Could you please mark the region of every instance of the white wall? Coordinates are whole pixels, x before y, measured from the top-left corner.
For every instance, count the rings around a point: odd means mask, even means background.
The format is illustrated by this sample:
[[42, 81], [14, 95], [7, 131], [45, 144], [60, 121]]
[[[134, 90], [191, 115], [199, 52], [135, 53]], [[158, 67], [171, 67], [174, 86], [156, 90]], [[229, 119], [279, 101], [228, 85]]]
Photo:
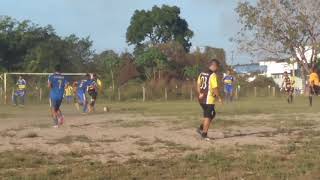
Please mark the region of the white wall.
[[264, 74], [268, 77], [270, 77], [274, 74], [281, 74], [285, 72], [285, 71], [290, 72], [297, 69], [297, 63], [291, 64], [286, 63], [288, 62], [284, 62], [268, 61], [262, 61], [258, 63], [260, 64], [258, 65], [263, 66], [267, 66], [267, 72]]
[[[290, 72], [293, 70], [297, 70], [298, 68], [298, 67], [297, 63], [292, 64], [288, 64], [287, 62], [266, 61], [263, 61], [259, 62], [260, 67], [261, 66], [267, 66], [267, 72], [263, 75], [265, 75], [268, 77], [272, 77], [272, 78], [280, 88], [281, 86], [283, 81], [283, 77], [282, 75], [285, 71]], [[302, 89], [303, 85], [302, 84], [302, 79], [299, 77], [295, 77], [293, 78], [295, 81], [295, 88], [297, 88]]]

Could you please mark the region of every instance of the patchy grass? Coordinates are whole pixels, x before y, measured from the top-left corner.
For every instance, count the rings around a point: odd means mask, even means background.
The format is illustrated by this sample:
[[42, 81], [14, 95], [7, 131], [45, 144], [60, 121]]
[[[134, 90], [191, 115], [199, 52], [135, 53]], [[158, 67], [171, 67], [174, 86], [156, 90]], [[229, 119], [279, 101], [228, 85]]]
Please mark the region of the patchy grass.
[[142, 146], [148, 146], [152, 144], [152, 143], [147, 141], [143, 139], [140, 139], [134, 143], [137, 145]]
[[13, 114], [5, 113], [0, 113], [0, 119], [7, 119], [13, 117], [15, 116]]
[[154, 152], [157, 150], [153, 147], [146, 147], [144, 148], [140, 148], [140, 150], [142, 150], [144, 152]]
[[92, 140], [86, 136], [84, 135], [80, 135], [78, 136], [66, 136], [62, 138], [56, 140], [55, 143], [56, 144], [70, 144], [77, 141], [79, 142], [83, 142], [88, 143], [92, 142]]
[[28, 138], [35, 138], [40, 136], [35, 132], [29, 132], [23, 137]]
[[[273, 144], [262, 146], [258, 145], [215, 147], [203, 151], [159, 137], [154, 142], [141, 139], [142, 136], [128, 135], [115, 138], [104, 137], [99, 140], [94, 140], [84, 135], [76, 136], [67, 136], [53, 141], [57, 144], [70, 144], [76, 141], [93, 144], [118, 142], [122, 139], [133, 141], [143, 152], [152, 154], [159, 148], [172, 156], [152, 159], [132, 159], [123, 163], [119, 163], [111, 160], [106, 163], [84, 159], [89, 155], [98, 155], [102, 152], [72, 151], [68, 153], [56, 155], [43, 153], [35, 151], [21, 151], [14, 149], [12, 151], [0, 152], [0, 179], [211, 179], [314, 179], [320, 179], [320, 138], [318, 114], [319, 101], [312, 108], [308, 107], [306, 97], [296, 98], [294, 105], [288, 105], [282, 98], [255, 98], [242, 100], [233, 104], [217, 105], [217, 119], [212, 126], [213, 130], [222, 130], [226, 132], [234, 127], [239, 128], [248, 127], [272, 127], [276, 130], [269, 132], [258, 132], [257, 137], [269, 137], [281, 134], [289, 138], [289, 141], [276, 142], [276, 148]], [[144, 114], [145, 119], [156, 116], [168, 125], [169, 129], [173, 130], [177, 127], [182, 128], [193, 128], [198, 126], [201, 118], [201, 110], [197, 102], [175, 101], [173, 102], [148, 102], [144, 103], [130, 102], [112, 104], [112, 113], [131, 116], [128, 121], [124, 119], [120, 121], [107, 121], [109, 129], [113, 125], [133, 128], [145, 126], [154, 126], [153, 122], [136, 118]], [[32, 106], [16, 112], [15, 116], [46, 119], [50, 122], [46, 108], [38, 106]], [[107, 154], [117, 156], [125, 156], [119, 152], [106, 151]], [[23, 118], [15, 118], [11, 121], [15, 123], [25, 122]], [[71, 116], [73, 112], [71, 106], [63, 111]], [[40, 125], [40, 122], [29, 121], [27, 126]], [[186, 151], [192, 153], [185, 156], [180, 155]], [[139, 154], [126, 154], [133, 157], [139, 157]], [[7, 108], [9, 114], [15, 109]], [[36, 111], [40, 114], [26, 113]], [[4, 139], [9, 135], [2, 134]], [[241, 139], [242, 133], [236, 136]], [[28, 135], [32, 138], [38, 136]], [[84, 127], [91, 125], [86, 123]], [[105, 144], [107, 149], [109, 144]]]
[[163, 145], [162, 149], [163, 148], [165, 148], [171, 150], [186, 151], [188, 150], [192, 151], [190, 150], [195, 150], [195, 148], [192, 148], [188, 146], [180, 144], [178, 144], [174, 142], [166, 140], [163, 140], [159, 138], [156, 138], [154, 142], [152, 143], [156, 144], [158, 143]]
[[24, 178], [28, 177], [31, 179], [37, 177], [48, 179], [55, 178], [61, 178], [84, 179], [90, 178], [97, 179], [101, 178], [114, 179], [204, 179], [214, 177], [218, 179], [302, 179], [317, 179], [320, 175], [319, 171], [320, 153], [319, 146], [319, 141], [314, 141], [291, 150], [291, 155], [286, 151], [274, 153], [270, 153], [264, 152], [265, 147], [257, 146], [242, 146], [235, 149], [226, 148], [223, 150], [210, 150], [202, 154], [191, 154], [183, 158], [156, 160], [134, 159], [122, 164], [119, 164], [114, 162], [103, 164], [99, 162], [91, 161], [82, 161], [78, 159], [83, 155], [77, 153], [69, 154], [64, 154], [62, 158], [56, 158], [52, 155], [45, 154], [34, 151], [26, 152], [14, 151], [16, 152], [6, 152], [0, 153], [0, 175], [4, 178]]
[[139, 127], [148, 126], [154, 126], [154, 123], [149, 121], [139, 120], [130, 120], [128, 121], [124, 121], [119, 124], [120, 127], [129, 128]]

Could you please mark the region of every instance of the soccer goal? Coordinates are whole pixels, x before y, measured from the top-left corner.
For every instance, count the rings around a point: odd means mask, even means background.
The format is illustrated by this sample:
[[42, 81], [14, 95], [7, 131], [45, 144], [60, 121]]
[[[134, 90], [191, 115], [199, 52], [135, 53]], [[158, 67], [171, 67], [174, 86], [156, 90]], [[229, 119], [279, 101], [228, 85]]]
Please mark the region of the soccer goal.
[[[8, 104], [11, 97], [12, 98], [17, 87], [16, 84], [19, 77], [19, 76], [23, 76], [21, 77], [26, 80], [26, 95], [27, 97], [31, 97], [36, 100], [41, 102], [43, 97], [47, 96], [48, 92], [47, 86], [47, 82], [48, 76], [54, 74], [52, 73], [31, 73], [19, 72], [16, 72], [12, 73], [4, 73], [0, 75], [0, 81], [3, 81], [2, 85], [0, 85], [0, 92], [1, 102], [3, 102], [3, 104]], [[67, 77], [68, 82], [72, 83], [74, 81], [80, 80], [82, 75], [83, 76], [87, 74], [88, 73], [61, 73]]]

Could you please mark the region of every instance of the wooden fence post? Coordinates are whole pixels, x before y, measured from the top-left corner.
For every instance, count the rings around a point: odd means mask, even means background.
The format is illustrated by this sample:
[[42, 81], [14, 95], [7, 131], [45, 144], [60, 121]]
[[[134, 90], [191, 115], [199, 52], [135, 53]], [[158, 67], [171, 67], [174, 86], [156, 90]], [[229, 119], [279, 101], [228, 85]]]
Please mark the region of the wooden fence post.
[[120, 88], [118, 88], [118, 101], [121, 101], [121, 95]]
[[238, 87], [236, 87], [235, 90], [235, 98], [237, 101], [238, 97]]
[[276, 95], [275, 87], [272, 87], [272, 92], [274, 98]]
[[191, 88], [190, 95], [190, 101], [193, 101], [193, 88]]
[[[3, 98], [3, 89], [4, 88], [0, 87], [0, 99], [2, 102]], [[1, 101], [0, 105], [2, 103]]]
[[42, 88], [40, 88], [39, 91], [39, 100], [41, 103], [42, 99]]
[[145, 88], [143, 85], [142, 89], [143, 97], [143, 101], [144, 103], [146, 99], [146, 95]]
[[169, 100], [168, 99], [167, 88], [165, 88], [165, 101]]
[[7, 104], [7, 75], [8, 74], [4, 73], [4, 84], [3, 89], [4, 87], [4, 93], [3, 91], [4, 95], [4, 104]]
[[14, 88], [12, 88], [11, 98], [11, 102], [13, 100], [14, 96], [14, 92], [15, 92]]

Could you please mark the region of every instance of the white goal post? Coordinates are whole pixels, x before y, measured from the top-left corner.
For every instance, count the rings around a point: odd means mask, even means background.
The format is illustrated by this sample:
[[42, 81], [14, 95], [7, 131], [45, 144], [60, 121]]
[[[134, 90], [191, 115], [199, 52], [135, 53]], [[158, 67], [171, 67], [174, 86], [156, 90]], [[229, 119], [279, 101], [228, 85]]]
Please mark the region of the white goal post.
[[[7, 79], [8, 75], [25, 75], [32, 76], [30, 75], [41, 76], [48, 76], [54, 74], [52, 73], [23, 73], [17, 72], [14, 72], [10, 73], [3, 73], [3, 77], [2, 75], [3, 81], [3, 88], [4, 100], [4, 104], [7, 104]], [[62, 73], [62, 75], [69, 76], [83, 76], [87, 74], [88, 73]]]

